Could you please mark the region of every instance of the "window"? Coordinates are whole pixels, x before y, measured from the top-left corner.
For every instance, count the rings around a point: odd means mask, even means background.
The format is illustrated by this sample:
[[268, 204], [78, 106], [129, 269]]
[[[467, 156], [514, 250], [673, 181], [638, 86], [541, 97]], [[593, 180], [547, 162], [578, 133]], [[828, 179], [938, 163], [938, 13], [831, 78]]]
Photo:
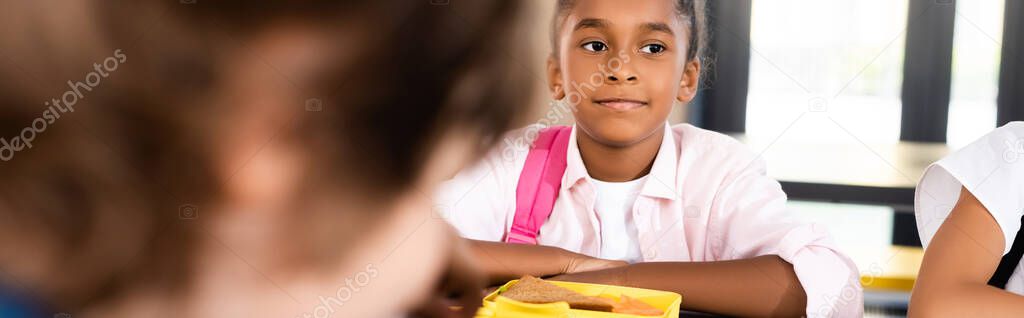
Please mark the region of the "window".
[[957, 1], [956, 8], [951, 96], [947, 140], [952, 147], [959, 148], [981, 137], [996, 127], [996, 100], [997, 96], [1005, 0], [971, 0], [969, 1]]
[[794, 0], [754, 0], [752, 4], [750, 77], [746, 129], [747, 135], [756, 139], [783, 139], [790, 142], [897, 142], [900, 132], [902, 75], [908, 0], [828, 0], [816, 1]]

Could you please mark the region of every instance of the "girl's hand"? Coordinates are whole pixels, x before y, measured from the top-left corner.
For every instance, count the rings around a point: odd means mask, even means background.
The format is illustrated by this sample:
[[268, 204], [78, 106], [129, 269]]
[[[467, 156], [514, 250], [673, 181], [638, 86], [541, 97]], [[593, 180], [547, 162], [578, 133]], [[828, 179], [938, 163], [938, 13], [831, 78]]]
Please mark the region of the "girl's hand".
[[562, 273], [563, 274], [571, 274], [585, 272], [595, 271], [614, 268], [630, 265], [627, 262], [619, 260], [609, 260], [591, 257], [586, 255], [573, 253], [569, 258], [566, 266]]

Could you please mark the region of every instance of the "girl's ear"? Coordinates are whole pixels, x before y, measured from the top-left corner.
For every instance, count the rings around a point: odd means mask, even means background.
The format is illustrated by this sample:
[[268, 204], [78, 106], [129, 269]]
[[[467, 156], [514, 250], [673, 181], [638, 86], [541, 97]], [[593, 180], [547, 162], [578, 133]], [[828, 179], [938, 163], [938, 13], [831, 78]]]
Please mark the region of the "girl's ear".
[[677, 100], [685, 104], [690, 102], [695, 96], [699, 88], [699, 78], [701, 67], [699, 58], [698, 58], [686, 63], [677, 96]]
[[554, 55], [549, 55], [547, 62], [547, 72], [550, 95], [555, 100], [562, 100], [566, 95], [564, 84], [563, 86], [562, 76], [558, 60]]

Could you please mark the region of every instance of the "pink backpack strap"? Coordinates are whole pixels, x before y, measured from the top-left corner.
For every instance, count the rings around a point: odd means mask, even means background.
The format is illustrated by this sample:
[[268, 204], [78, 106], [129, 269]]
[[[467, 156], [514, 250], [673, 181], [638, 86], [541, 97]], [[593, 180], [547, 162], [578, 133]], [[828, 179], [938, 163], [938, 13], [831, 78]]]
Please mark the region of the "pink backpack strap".
[[529, 152], [516, 189], [516, 208], [512, 226], [506, 237], [506, 243], [536, 244], [540, 228], [548, 218], [551, 213], [561, 187], [561, 183], [566, 167], [566, 157], [571, 128], [567, 126], [553, 126], [540, 131], [537, 138]]

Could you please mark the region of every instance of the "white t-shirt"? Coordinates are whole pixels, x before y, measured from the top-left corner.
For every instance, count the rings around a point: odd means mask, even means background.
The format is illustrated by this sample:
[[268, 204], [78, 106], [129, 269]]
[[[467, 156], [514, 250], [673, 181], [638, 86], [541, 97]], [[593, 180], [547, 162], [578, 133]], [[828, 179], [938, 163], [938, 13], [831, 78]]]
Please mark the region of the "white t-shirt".
[[626, 182], [606, 182], [593, 179], [588, 179], [595, 187], [595, 203], [594, 208], [600, 222], [601, 250], [600, 257], [605, 259], [622, 260], [632, 263], [643, 261], [638, 236], [638, 232], [634, 220], [634, 205], [647, 176], [638, 179]]
[[[1004, 255], [1010, 250], [1018, 231], [1021, 227], [1021, 218], [1024, 213], [1024, 122], [1012, 122], [991, 132], [987, 135], [930, 166], [925, 172], [917, 188], [915, 198], [915, 210], [917, 218], [917, 225], [923, 245], [927, 247], [930, 241], [958, 200], [961, 187], [966, 188], [984, 205], [1000, 226], [1005, 237], [1005, 246]], [[1007, 283], [1006, 290], [1019, 294], [1024, 295], [1024, 266], [1018, 265]]]

